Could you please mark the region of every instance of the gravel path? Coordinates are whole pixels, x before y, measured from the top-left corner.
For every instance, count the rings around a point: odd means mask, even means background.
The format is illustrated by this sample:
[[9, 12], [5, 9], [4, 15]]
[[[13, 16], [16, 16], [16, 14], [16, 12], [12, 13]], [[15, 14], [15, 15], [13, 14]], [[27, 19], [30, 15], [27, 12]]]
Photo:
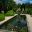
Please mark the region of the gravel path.
[[0, 24], [1, 25], [10, 19], [16, 16], [18, 14], [13, 15], [15, 16], [7, 16], [6, 15], [5, 20], [1, 21]]
[[17, 32], [15, 31], [3, 30], [1, 28], [0, 32]]
[[32, 32], [32, 17], [30, 15], [26, 15], [27, 19], [27, 23], [28, 29], [29, 32]]

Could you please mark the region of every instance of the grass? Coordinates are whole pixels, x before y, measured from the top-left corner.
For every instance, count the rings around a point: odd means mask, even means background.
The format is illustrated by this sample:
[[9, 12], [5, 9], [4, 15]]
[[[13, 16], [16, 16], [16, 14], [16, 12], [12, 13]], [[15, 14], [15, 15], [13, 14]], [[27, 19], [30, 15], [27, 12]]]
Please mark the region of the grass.
[[5, 15], [4, 17], [4, 14], [2, 13], [0, 13], [0, 21], [3, 21], [5, 17], [6, 16], [12, 16], [16, 13], [12, 10], [8, 11]]
[[8, 11], [5, 15], [6, 16], [12, 16], [16, 13], [12, 10]]
[[5, 17], [4, 18], [4, 14], [0, 14], [0, 21], [3, 21]]

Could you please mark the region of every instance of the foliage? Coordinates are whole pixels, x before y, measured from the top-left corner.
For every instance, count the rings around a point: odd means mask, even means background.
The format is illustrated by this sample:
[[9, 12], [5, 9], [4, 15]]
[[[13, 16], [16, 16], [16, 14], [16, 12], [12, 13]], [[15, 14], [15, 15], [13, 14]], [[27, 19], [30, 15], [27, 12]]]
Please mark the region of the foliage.
[[28, 14], [32, 15], [32, 8], [24, 8], [27, 9], [23, 12], [26, 14]]
[[30, 9], [26, 12], [31, 15], [32, 15], [32, 8], [28, 8]]
[[5, 15], [7, 16], [11, 16], [15, 14], [16, 13], [12, 10], [8, 11]]
[[23, 28], [19, 31], [22, 32], [28, 32], [27, 27], [21, 27]]
[[11, 10], [16, 7], [16, 2], [15, 4], [14, 0], [0, 0], [0, 4], [1, 2], [0, 6], [1, 10], [0, 11], [4, 10], [4, 12], [6, 12], [10, 10]]
[[0, 21], [4, 20], [5, 19], [4, 16], [5, 18], [4, 14], [0, 14]]
[[17, 6], [18, 8], [21, 7], [21, 6], [20, 2]]

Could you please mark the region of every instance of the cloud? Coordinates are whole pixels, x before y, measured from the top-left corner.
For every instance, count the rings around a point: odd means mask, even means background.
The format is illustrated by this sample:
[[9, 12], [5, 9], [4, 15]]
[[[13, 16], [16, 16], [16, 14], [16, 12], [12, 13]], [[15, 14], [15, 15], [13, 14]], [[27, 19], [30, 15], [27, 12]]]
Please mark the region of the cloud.
[[18, 0], [14, 0], [17, 4], [20, 3], [22, 4], [22, 1]]
[[32, 1], [29, 2], [32, 3]]
[[17, 4], [20, 3], [20, 4], [24, 3], [28, 3], [28, 2], [32, 3], [32, 0], [14, 0]]

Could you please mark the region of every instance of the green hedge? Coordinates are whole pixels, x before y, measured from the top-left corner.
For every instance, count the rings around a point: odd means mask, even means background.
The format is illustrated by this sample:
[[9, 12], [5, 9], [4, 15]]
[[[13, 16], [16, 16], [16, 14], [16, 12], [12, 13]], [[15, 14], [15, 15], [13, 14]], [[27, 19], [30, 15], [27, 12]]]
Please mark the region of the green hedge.
[[5, 15], [6, 16], [12, 16], [16, 13], [12, 10], [8, 11]]
[[5, 19], [4, 14], [0, 14], [0, 21], [1, 21]]

